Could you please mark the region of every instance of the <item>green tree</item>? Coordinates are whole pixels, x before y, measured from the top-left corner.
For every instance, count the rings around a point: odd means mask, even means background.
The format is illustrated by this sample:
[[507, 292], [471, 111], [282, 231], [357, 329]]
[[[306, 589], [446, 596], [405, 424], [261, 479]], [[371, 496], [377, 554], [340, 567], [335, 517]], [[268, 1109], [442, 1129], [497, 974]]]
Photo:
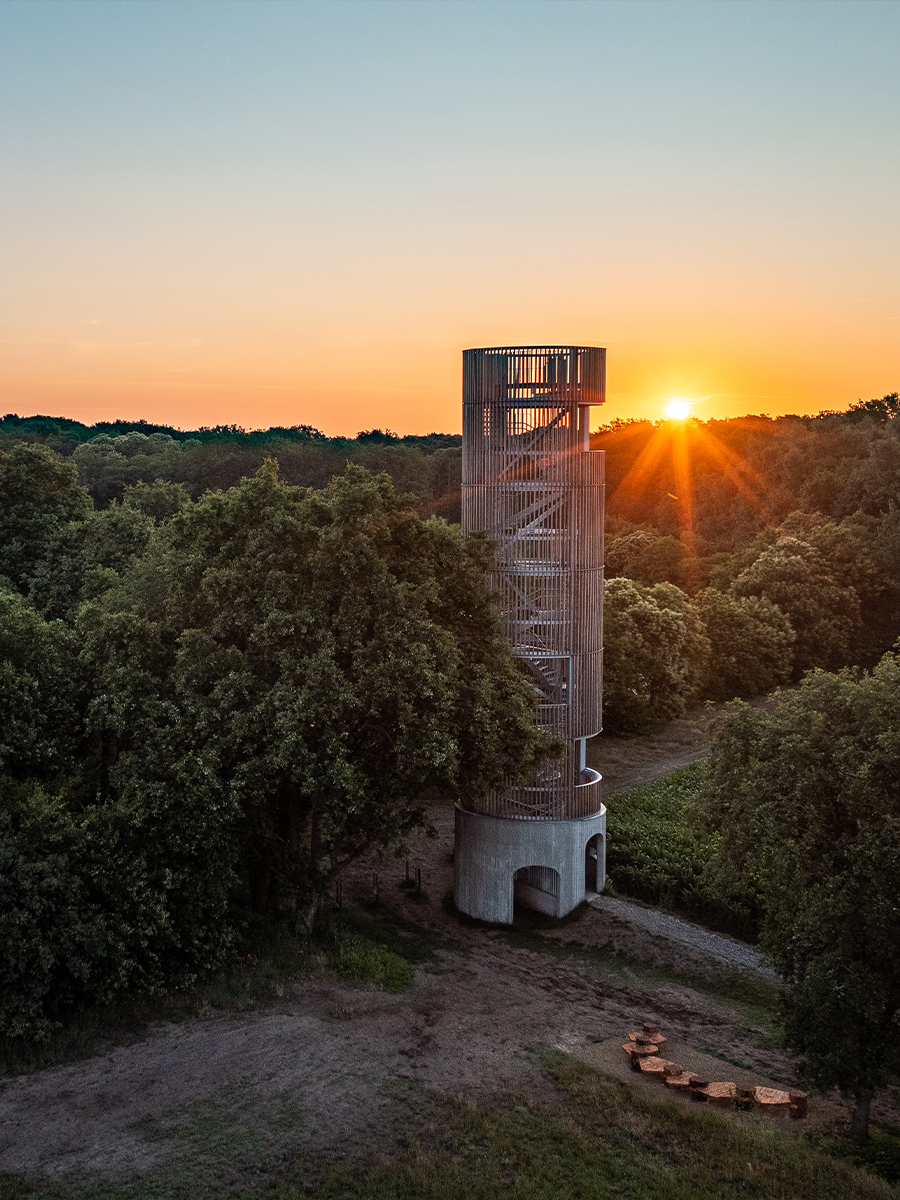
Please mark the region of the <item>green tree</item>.
[[604, 613], [604, 707], [606, 727], [615, 732], [637, 732], [679, 715], [697, 694], [703, 682], [710, 646], [697, 612], [686, 594], [673, 585], [664, 583], [647, 588], [630, 579], [614, 578], [606, 583]]
[[900, 444], [893, 429], [884, 430], [880, 428], [858, 431], [858, 452], [853, 457], [836, 460], [824, 455], [811, 476], [804, 484], [800, 494], [800, 501], [804, 509], [828, 513], [838, 518], [860, 511], [877, 516], [886, 510], [900, 489]]
[[726, 700], [741, 696], [750, 696], [771, 690], [791, 677], [795, 635], [784, 613], [767, 599], [755, 597], [735, 597], [712, 588], [706, 588], [695, 597], [694, 603], [710, 644], [710, 652], [706, 674], [700, 692], [705, 699]]
[[[234, 882], [237, 808], [212, 786], [198, 761], [175, 763], [163, 787], [159, 779], [109, 780], [117, 745], [97, 713], [110, 698], [97, 705], [97, 651], [103, 663], [103, 645], [85, 649], [83, 633], [62, 620], [45, 620], [17, 591], [0, 591], [0, 946], [0, 1036], [41, 1041], [76, 1010], [128, 994], [144, 994], [183, 984], [219, 965], [233, 940], [235, 926], [228, 909]], [[107, 673], [105, 682], [121, 695], [124, 689]]]
[[797, 537], [812, 547], [827, 563], [832, 577], [840, 587], [853, 588], [862, 600], [878, 594], [884, 586], [885, 578], [874, 555], [879, 521], [859, 511], [836, 521], [817, 512], [811, 513], [797, 511], [788, 514], [780, 528], [780, 534]]
[[151, 780], [112, 796], [88, 795], [76, 777], [49, 788], [29, 779], [21, 782], [0, 778], [0, 1035], [24, 1042], [43, 1041], [78, 1010], [130, 996], [150, 995], [189, 985], [221, 965], [234, 943], [234, 920], [229, 908], [234, 885], [236, 815], [204, 776], [201, 763], [170, 777], [165, 788]]
[[147, 554], [125, 577], [123, 585], [83, 610], [80, 628], [101, 675], [93, 718], [114, 750], [109, 783], [123, 796], [166, 785], [172, 774], [194, 764], [244, 813], [245, 872], [254, 909], [296, 911], [301, 926], [311, 927], [324, 891], [342, 866], [374, 845], [388, 850], [425, 822], [425, 803], [489, 789], [534, 767], [550, 746], [533, 722], [534, 692], [511, 657], [485, 584], [491, 553], [484, 540], [464, 538], [440, 519], [422, 520], [405, 499], [396, 497], [389, 479], [352, 468], [320, 494], [285, 485], [272, 462], [227, 493], [209, 493], [158, 530]]
[[149, 434], [131, 431], [119, 436], [100, 434], [78, 446], [73, 455], [82, 483], [86, 486], [98, 507], [104, 508], [112, 501], [121, 501], [126, 487], [133, 486], [142, 481], [149, 483], [159, 478], [170, 480], [181, 463], [184, 452], [183, 445], [165, 433], [157, 432]]
[[43, 446], [18, 443], [7, 452], [0, 450], [0, 577], [6, 577], [21, 590], [27, 590], [28, 580], [40, 563], [48, 557], [62, 528], [71, 522], [83, 520], [92, 510], [91, 500], [86, 491], [79, 485], [77, 471], [73, 464]]
[[60, 621], [48, 622], [17, 593], [0, 590], [0, 774], [21, 780], [28, 779], [51, 780], [62, 771], [71, 769], [82, 736], [84, 692], [78, 661], [78, 643], [73, 631]]
[[797, 671], [812, 667], [838, 666], [845, 662], [860, 622], [861, 608], [859, 594], [853, 586], [839, 579], [828, 558], [809, 542], [788, 534], [781, 534], [732, 582], [731, 593], [738, 597], [757, 597], [776, 605], [787, 617], [796, 636], [794, 656]]
[[660, 536], [657, 531], [646, 527], [637, 527], [609, 541], [606, 551], [607, 577], [621, 576], [649, 586], [666, 581], [684, 589], [688, 575], [688, 555], [682, 542], [673, 536]]
[[154, 518], [145, 514], [138, 506], [113, 503], [108, 509], [88, 514], [84, 520], [70, 523], [60, 529], [45, 558], [37, 566], [31, 578], [29, 596], [49, 617], [65, 617], [84, 600], [100, 593], [117, 581], [118, 574], [126, 570], [146, 549], [155, 526]]
[[738, 889], [758, 895], [762, 914], [762, 944], [782, 978], [783, 1031], [786, 1044], [800, 1055], [802, 1073], [820, 1089], [838, 1088], [853, 1101], [852, 1135], [866, 1139], [872, 1094], [900, 1070], [900, 912], [895, 895], [900, 862], [900, 658], [890, 652], [869, 675], [811, 673], [796, 691], [781, 694], [773, 711], [761, 712], [739, 703], [723, 723], [709, 757], [705, 804], [711, 823], [721, 831], [721, 841], [711, 876], [723, 897]]
[[127, 509], [132, 509], [152, 518], [157, 523], [165, 522], [190, 504], [191, 499], [187, 489], [183, 483], [176, 483], [157, 478], [151, 484], [143, 481], [133, 485], [126, 485], [123, 494], [122, 506]]
[[895, 392], [887, 394], [881, 398], [874, 398], [867, 401], [860, 401], [851, 405], [846, 417], [852, 421], [862, 420], [867, 417], [881, 424], [892, 421], [900, 415], [900, 394]]

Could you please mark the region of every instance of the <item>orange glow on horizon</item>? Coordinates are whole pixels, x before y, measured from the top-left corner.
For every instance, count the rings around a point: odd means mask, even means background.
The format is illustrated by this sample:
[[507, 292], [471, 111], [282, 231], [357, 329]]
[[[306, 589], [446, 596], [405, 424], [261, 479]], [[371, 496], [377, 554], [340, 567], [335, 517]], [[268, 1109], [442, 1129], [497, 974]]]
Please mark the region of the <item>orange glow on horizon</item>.
[[[49, 337], [12, 338], [0, 343], [0, 387], [2, 412], [70, 417], [89, 424], [102, 420], [139, 419], [186, 429], [232, 423], [251, 429], [308, 424], [331, 436], [353, 436], [362, 429], [388, 428], [400, 434], [461, 431], [461, 350], [466, 345], [544, 344], [543, 323], [525, 320], [517, 330], [511, 322], [473, 334], [460, 327], [438, 338], [426, 334], [408, 339], [388, 330], [377, 341], [361, 337], [354, 346], [325, 335], [320, 343], [293, 341], [284, 333], [275, 344], [261, 334], [245, 340], [213, 329], [214, 312], [198, 336], [181, 340], [154, 338], [138, 328], [113, 334], [92, 328], [77, 338]], [[845, 409], [858, 399], [882, 395], [898, 386], [895, 363], [885, 354], [857, 369], [816, 347], [815, 339], [797, 359], [749, 364], [741, 353], [713, 355], [706, 363], [700, 337], [691, 356], [672, 369], [670, 348], [633, 341], [622, 345], [574, 322], [570, 334], [560, 342], [608, 346], [608, 402], [591, 413], [594, 428], [617, 418], [660, 419], [660, 395], [703, 396], [700, 400], [682, 401], [699, 420], [757, 414], [816, 413], [824, 409]], [[679, 382], [693, 386], [676, 391]]]
[[[607, 404], [591, 412], [594, 427], [619, 419], [660, 419], [667, 401], [680, 397], [697, 419], [835, 411], [900, 389], [900, 240], [894, 202], [900, 177], [893, 97], [900, 5], [658, 5], [651, 15], [640, 5], [0, 4], [0, 89], [4, 104], [3, 287], [0, 291], [0, 412], [57, 415], [89, 423], [119, 418], [180, 427], [310, 425], [333, 437], [374, 428], [417, 434], [461, 429], [461, 350], [473, 346], [578, 344], [607, 347]], [[513, 49], [521, 64], [567, 61], [567, 72], [494, 69]]]

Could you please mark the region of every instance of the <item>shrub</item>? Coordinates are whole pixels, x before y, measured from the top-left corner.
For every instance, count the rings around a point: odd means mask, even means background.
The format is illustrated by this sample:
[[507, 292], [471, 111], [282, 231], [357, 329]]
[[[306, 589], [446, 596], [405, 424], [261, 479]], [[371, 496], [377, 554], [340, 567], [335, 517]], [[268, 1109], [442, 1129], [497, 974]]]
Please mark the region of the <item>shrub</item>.
[[660, 781], [612, 796], [608, 802], [608, 871], [616, 890], [667, 908], [681, 909], [703, 918], [706, 923], [729, 931], [747, 934], [755, 929], [756, 900], [750, 885], [724, 899], [712, 890], [707, 880], [708, 864], [713, 860], [719, 841], [718, 835], [703, 827], [699, 802], [704, 784], [705, 768], [702, 763], [679, 769]]
[[372, 983], [391, 993], [401, 993], [409, 989], [414, 981], [414, 970], [405, 959], [385, 947], [355, 933], [338, 938], [335, 959], [338, 972], [346, 979], [358, 983]]
[[212, 830], [209, 797], [198, 791], [167, 800], [150, 794], [135, 808], [123, 802], [78, 806], [32, 782], [0, 781], [0, 975], [0, 1036], [23, 1043], [43, 1042], [74, 1013], [127, 995], [137, 997], [189, 985], [221, 964], [234, 939], [228, 911], [233, 850], [228, 837], [228, 813], [219, 814], [220, 831]]

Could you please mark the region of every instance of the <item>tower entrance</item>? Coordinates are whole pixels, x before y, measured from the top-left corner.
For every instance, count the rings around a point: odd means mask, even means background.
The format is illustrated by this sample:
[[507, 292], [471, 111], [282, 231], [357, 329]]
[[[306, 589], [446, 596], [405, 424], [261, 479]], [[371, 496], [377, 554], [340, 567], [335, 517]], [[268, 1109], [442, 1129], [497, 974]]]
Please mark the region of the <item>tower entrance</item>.
[[559, 872], [551, 867], [536, 865], [519, 868], [514, 874], [514, 905], [544, 913], [551, 916], [559, 916], [560, 882]]

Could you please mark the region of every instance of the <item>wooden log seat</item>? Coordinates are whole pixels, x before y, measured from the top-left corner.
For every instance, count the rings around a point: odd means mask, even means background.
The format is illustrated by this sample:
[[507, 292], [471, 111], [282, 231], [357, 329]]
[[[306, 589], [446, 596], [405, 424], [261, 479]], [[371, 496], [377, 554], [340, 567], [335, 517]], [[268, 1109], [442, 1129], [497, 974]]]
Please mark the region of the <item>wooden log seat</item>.
[[623, 1044], [623, 1049], [632, 1056], [645, 1057], [653, 1056], [657, 1055], [659, 1047], [655, 1044], [646, 1044], [630, 1041]]
[[778, 1089], [763, 1087], [756, 1087], [754, 1097], [756, 1109], [768, 1116], [780, 1116], [787, 1115], [790, 1109], [791, 1100], [789, 1092]]
[[807, 1117], [808, 1113], [808, 1094], [802, 1091], [796, 1090], [790, 1090], [788, 1094], [790, 1101], [789, 1115], [795, 1119], [802, 1119]]
[[706, 1096], [707, 1102], [718, 1107], [731, 1108], [736, 1107], [738, 1091], [736, 1085], [732, 1082], [714, 1082], [707, 1083], [706, 1088], [700, 1089]]
[[673, 1073], [667, 1074], [664, 1081], [666, 1085], [676, 1093], [686, 1095], [690, 1090], [692, 1081], [698, 1077], [692, 1072], [681, 1071], [680, 1073]]
[[657, 1056], [648, 1057], [641, 1058], [640, 1063], [640, 1068], [641, 1072], [652, 1077], [656, 1077], [663, 1081], [666, 1077], [667, 1071], [677, 1065]]
[[657, 1032], [652, 1035], [644, 1031], [628, 1033], [629, 1040], [641, 1045], [647, 1045], [652, 1044], [661, 1047], [666, 1043], [667, 1039]]

